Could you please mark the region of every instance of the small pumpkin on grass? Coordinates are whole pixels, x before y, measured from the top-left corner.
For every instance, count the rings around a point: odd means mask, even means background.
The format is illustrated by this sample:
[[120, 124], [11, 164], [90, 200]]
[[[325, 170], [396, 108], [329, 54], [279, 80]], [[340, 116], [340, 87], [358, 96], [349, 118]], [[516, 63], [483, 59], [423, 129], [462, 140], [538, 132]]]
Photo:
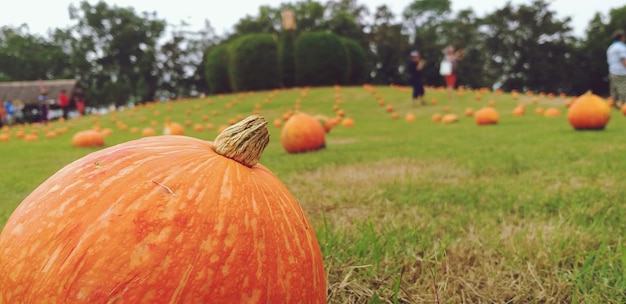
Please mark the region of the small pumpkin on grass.
[[148, 127], [146, 127], [142, 129], [142, 136], [146, 137], [149, 136], [154, 136], [156, 135], [156, 131], [152, 128]]
[[444, 124], [448, 124], [456, 122], [458, 122], [458, 116], [455, 114], [449, 113], [442, 116], [440, 121]]
[[185, 131], [184, 127], [180, 124], [176, 122], [170, 122], [165, 125], [163, 133], [165, 135], [184, 135]]
[[89, 129], [91, 130], [86, 130], [80, 131], [74, 134], [72, 138], [72, 145], [75, 147], [99, 147], [104, 146], [105, 142], [105, 135], [102, 131], [95, 130]]
[[484, 107], [479, 110], [475, 112], [474, 116], [476, 124], [480, 126], [481, 125], [486, 125], [497, 124], [499, 121], [499, 115], [495, 108], [487, 106], [488, 107]]
[[14, 211], [0, 235], [0, 267], [5, 275], [0, 276], [0, 303], [109, 303], [113, 302], [226, 303], [326, 303], [326, 284], [321, 251], [314, 231], [302, 208], [283, 183], [258, 161], [269, 140], [266, 119], [254, 115], [228, 128], [212, 142], [186, 136], [153, 136], [127, 142], [94, 152], [62, 168], [32, 192]]
[[573, 103], [569, 108], [567, 112], [567, 118], [569, 123], [576, 130], [604, 130], [610, 119], [611, 110], [607, 103], [600, 96], [593, 94], [590, 91], [576, 98]]
[[325, 129], [317, 119], [306, 113], [302, 112], [296, 112], [286, 121], [281, 131], [281, 143], [286, 152], [291, 153], [297, 153], [317, 150], [325, 148]]
[[560, 111], [559, 109], [554, 107], [549, 107], [551, 108], [546, 109], [543, 114], [546, 117], [559, 117], [560, 115]]

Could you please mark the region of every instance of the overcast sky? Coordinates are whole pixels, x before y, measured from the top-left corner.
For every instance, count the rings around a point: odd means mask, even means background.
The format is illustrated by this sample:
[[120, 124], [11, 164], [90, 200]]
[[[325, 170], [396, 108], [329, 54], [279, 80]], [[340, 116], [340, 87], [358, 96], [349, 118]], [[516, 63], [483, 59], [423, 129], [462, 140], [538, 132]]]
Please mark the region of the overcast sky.
[[[108, 4], [123, 7], [133, 7], [138, 14], [142, 12], [156, 12], [158, 18], [165, 19], [168, 23], [179, 24], [182, 19], [191, 24], [190, 29], [196, 30], [204, 27], [204, 21], [209, 20], [212, 26], [220, 36], [227, 32], [232, 32], [232, 26], [241, 18], [247, 15], [256, 16], [260, 5], [268, 5], [276, 8], [282, 3], [298, 2], [294, 0], [210, 0], [206, 1], [188, 0], [161, 1], [157, 0], [106, 0]], [[17, 26], [24, 23], [28, 25], [31, 33], [45, 35], [49, 28], [64, 28], [74, 23], [69, 18], [68, 8], [71, 4], [78, 5], [79, 0], [16, 0], [1, 6], [0, 26], [5, 25]], [[550, 9], [557, 12], [557, 18], [571, 17], [575, 35], [582, 37], [589, 22], [595, 13], [599, 12], [606, 16], [611, 9], [626, 6], [626, 0], [551, 0]], [[452, 8], [455, 12], [461, 9], [472, 8], [478, 16], [482, 16], [504, 6], [508, 2], [504, 0], [452, 0]], [[358, 0], [358, 3], [366, 6], [372, 11], [384, 3], [399, 15], [412, 0]], [[510, 0], [515, 5], [532, 3], [532, 0]], [[98, 1], [89, 0], [88, 3], [97, 3]], [[323, 4], [328, 0], [317, 0]]]

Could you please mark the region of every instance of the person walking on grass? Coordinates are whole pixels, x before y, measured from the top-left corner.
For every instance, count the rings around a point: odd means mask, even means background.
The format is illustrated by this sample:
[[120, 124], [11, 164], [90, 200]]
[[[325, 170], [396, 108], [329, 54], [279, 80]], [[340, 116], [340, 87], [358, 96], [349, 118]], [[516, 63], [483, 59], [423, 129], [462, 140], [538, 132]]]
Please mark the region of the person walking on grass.
[[426, 104], [424, 97], [425, 92], [424, 87], [422, 80], [422, 70], [424, 66], [425, 62], [421, 57], [418, 51], [412, 51], [410, 54], [411, 59], [408, 65], [408, 70], [410, 78], [410, 82], [413, 88], [412, 95], [413, 107], [415, 107], [418, 99], [419, 99], [421, 104], [424, 105]]
[[622, 30], [618, 30], [613, 35], [613, 41], [607, 50], [607, 59], [609, 74], [610, 94], [614, 102], [613, 106], [619, 110], [623, 104], [626, 103], [626, 33]]

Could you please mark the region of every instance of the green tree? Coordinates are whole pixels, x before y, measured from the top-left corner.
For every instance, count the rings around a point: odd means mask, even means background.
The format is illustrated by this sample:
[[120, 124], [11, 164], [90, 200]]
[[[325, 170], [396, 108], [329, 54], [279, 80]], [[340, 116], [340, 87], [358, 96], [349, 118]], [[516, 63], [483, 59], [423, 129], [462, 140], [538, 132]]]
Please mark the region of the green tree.
[[403, 27], [401, 23], [394, 21], [395, 16], [385, 4], [376, 8], [374, 15], [373, 21], [369, 28], [368, 44], [371, 66], [370, 72], [371, 82], [378, 84], [387, 84], [392, 83], [399, 84], [406, 83], [406, 76], [403, 69], [408, 59], [409, 47], [409, 41], [408, 36], [403, 33]]
[[281, 27], [282, 22], [281, 19], [281, 14], [280, 10], [271, 8], [271, 7], [265, 5], [259, 7], [259, 12], [257, 16], [252, 16], [248, 15], [238, 21], [234, 26], [235, 32], [227, 40], [232, 40], [245, 35], [256, 33], [278, 33]]
[[5, 27], [0, 28], [0, 80], [11, 81], [64, 78], [68, 78], [73, 77], [69, 64], [71, 54], [67, 52], [63, 45], [56, 38], [57, 36], [66, 35], [67, 33], [60, 30], [55, 31], [50, 39], [30, 34], [26, 25], [17, 28]]
[[160, 76], [157, 65], [157, 42], [163, 33], [166, 25], [165, 21], [157, 18], [155, 13], [144, 13], [139, 17], [132, 8], [122, 8], [115, 6], [110, 6], [102, 1], [93, 5], [83, 0], [78, 7], [70, 5], [70, 12], [71, 18], [78, 21], [75, 30], [81, 37], [80, 52], [84, 52], [87, 57], [93, 62], [92, 68], [84, 72], [83, 84], [87, 86], [88, 97], [91, 103], [104, 104], [112, 103], [121, 104], [131, 101], [140, 102], [154, 99]]
[[535, 0], [532, 4], [513, 7], [510, 3], [485, 17], [482, 24], [484, 32], [484, 41], [482, 47], [487, 60], [483, 68], [492, 83], [506, 90], [515, 89], [521, 91], [528, 90], [557, 93], [559, 91], [569, 92], [573, 90], [571, 73], [566, 71], [573, 71], [577, 69], [574, 59], [577, 52], [574, 47], [575, 39], [572, 35], [569, 25], [570, 18], [559, 20], [555, 18], [555, 13], [549, 9], [549, 4], [541, 0]]
[[205, 21], [205, 29], [196, 32], [188, 30], [188, 24], [183, 22], [171, 32], [171, 38], [161, 45], [159, 49], [159, 59], [158, 64], [160, 73], [159, 88], [159, 96], [171, 98], [183, 96], [195, 96], [201, 93], [207, 93], [209, 91], [205, 77], [205, 63], [207, 51], [214, 45], [219, 43], [209, 22]]
[[356, 0], [340, 0], [338, 1], [328, 1], [326, 5], [326, 15], [328, 16], [323, 23], [323, 28], [332, 32], [337, 35], [347, 38], [351, 38], [360, 42], [364, 41], [364, 21], [367, 17], [369, 13], [367, 7], [358, 4]]

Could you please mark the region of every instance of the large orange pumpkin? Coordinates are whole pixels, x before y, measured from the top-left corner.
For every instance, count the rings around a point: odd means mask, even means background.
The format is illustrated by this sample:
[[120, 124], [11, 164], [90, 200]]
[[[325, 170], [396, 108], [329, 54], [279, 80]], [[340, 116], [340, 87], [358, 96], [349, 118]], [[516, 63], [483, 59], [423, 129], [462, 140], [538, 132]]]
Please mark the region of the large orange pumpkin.
[[75, 147], [95, 147], [104, 146], [105, 142], [105, 134], [100, 131], [96, 130], [84, 130], [78, 132], [73, 135], [72, 140], [72, 145]]
[[94, 152], [64, 167], [33, 191], [14, 211], [0, 235], [0, 303], [326, 303], [326, 287], [322, 256], [313, 227], [299, 204], [286, 187], [272, 172], [257, 162], [269, 139], [265, 118], [252, 116], [226, 130], [212, 142], [185, 136], [152, 136], [124, 143]]
[[306, 113], [302, 112], [298, 112], [291, 115], [284, 125], [281, 131], [281, 143], [286, 152], [291, 153], [297, 153], [317, 150], [325, 147], [325, 129], [318, 120]]
[[495, 108], [487, 106], [475, 112], [474, 116], [476, 124], [479, 125], [484, 125], [497, 124], [499, 121], [499, 115]]
[[610, 108], [606, 102], [599, 96], [588, 92], [576, 98], [573, 103], [569, 108], [567, 112], [567, 117], [568, 121], [572, 127], [577, 130], [603, 130], [609, 121], [611, 112]]

